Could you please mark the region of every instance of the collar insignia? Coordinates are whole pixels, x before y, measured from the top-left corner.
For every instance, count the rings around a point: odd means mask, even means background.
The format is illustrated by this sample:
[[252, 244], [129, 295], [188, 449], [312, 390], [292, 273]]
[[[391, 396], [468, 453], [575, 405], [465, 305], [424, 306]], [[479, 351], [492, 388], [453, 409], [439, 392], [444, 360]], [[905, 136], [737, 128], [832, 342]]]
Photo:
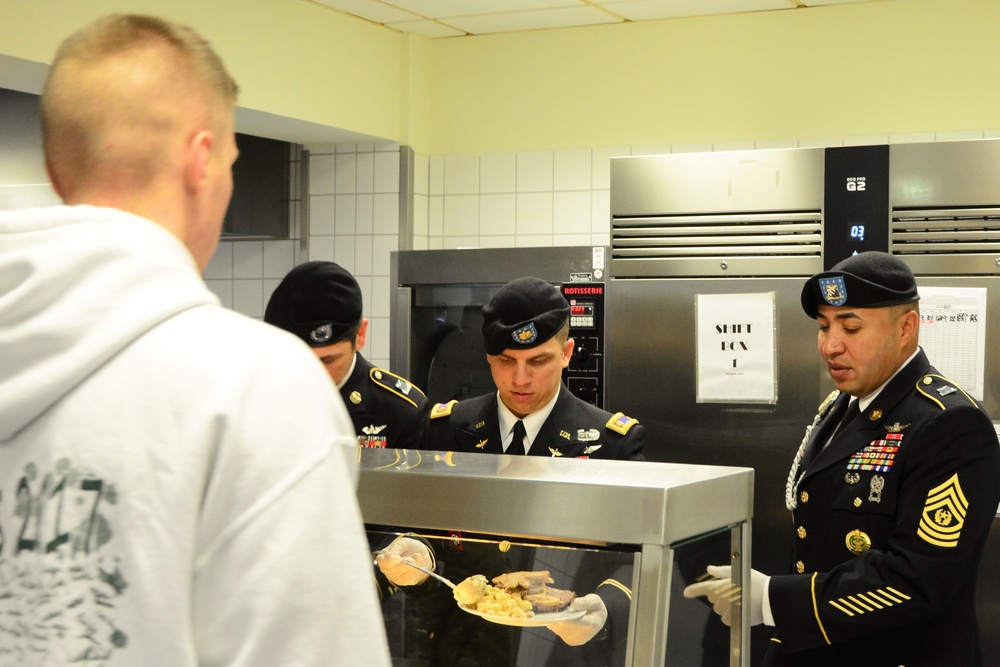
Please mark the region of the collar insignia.
[[568, 440], [571, 439], [571, 435], [566, 431], [565, 430], [561, 430], [559, 434], [560, 436], [561, 437]]
[[482, 429], [485, 425], [485, 421], [480, 421], [473, 427], [477, 430], [478, 430]]

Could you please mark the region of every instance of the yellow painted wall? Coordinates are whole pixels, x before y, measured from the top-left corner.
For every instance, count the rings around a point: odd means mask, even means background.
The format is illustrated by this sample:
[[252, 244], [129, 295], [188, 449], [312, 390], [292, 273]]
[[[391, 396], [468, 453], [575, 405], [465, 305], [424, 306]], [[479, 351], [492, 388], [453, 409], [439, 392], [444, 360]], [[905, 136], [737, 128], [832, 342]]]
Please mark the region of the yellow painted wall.
[[308, 0], [88, 0], [2, 0], [0, 55], [48, 63], [60, 39], [96, 15], [117, 10], [159, 13], [194, 25], [216, 45], [242, 87], [241, 105], [255, 110], [407, 143], [424, 154], [478, 153], [590, 147], [743, 142], [990, 129], [1000, 127], [1000, 87], [996, 82], [1000, 4], [997, 0], [886, 0], [813, 8], [435, 40], [405, 35], [345, 16]]
[[[119, 11], [155, 14], [192, 25], [212, 43], [241, 87], [240, 106], [258, 111], [396, 140], [404, 124], [401, 120], [402, 36], [398, 33], [305, 0], [55, 0], [0, 0], [0, 54], [48, 64], [62, 39], [86, 23], [103, 14]], [[0, 86], [5, 77], [0, 70]]]
[[433, 133], [429, 141], [434, 153], [475, 153], [534, 149], [800, 139], [863, 135], [1000, 128], [1000, 88], [998, 84], [1000, 4], [997, 0], [886, 0], [804, 9], [755, 13], [434, 41], [432, 97]]

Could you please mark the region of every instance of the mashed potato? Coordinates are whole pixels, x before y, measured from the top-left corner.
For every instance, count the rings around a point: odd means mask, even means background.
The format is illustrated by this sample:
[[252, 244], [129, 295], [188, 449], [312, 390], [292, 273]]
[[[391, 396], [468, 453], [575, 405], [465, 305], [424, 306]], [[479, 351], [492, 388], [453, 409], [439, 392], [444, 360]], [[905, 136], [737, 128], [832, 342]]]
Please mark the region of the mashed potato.
[[467, 578], [454, 587], [453, 594], [454, 598], [462, 605], [470, 607], [475, 607], [484, 596], [489, 585], [485, 576], [481, 575], [474, 575]]
[[481, 613], [518, 618], [529, 618], [534, 616], [531, 603], [492, 585], [487, 585], [485, 593], [482, 598], [475, 606], [476, 610]]

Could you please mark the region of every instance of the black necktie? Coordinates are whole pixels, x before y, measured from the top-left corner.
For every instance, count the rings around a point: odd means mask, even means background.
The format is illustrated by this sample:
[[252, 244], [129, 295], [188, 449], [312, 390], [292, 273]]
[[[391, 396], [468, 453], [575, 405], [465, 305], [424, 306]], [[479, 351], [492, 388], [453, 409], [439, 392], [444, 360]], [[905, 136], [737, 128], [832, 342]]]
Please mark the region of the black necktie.
[[856, 417], [860, 414], [859, 400], [850, 400], [849, 406], [835, 431], [838, 432], [845, 427]]
[[515, 424], [512, 431], [512, 439], [506, 453], [512, 455], [523, 455], [527, 454], [524, 442], [526, 435], [526, 431], [522, 420], [518, 420]]

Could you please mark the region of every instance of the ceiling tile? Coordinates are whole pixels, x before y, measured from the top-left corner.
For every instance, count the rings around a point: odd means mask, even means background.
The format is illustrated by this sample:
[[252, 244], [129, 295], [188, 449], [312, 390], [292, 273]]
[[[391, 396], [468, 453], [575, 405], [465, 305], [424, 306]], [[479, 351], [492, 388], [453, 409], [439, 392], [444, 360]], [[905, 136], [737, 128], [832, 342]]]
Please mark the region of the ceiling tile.
[[632, 21], [649, 20], [717, 14], [738, 13], [767, 10], [790, 9], [797, 6], [796, 0], [606, 0], [602, 4], [610, 11]]
[[560, 7], [581, 7], [589, 4], [581, 0], [384, 0], [388, 3], [401, 9], [429, 18], [437, 18], [538, 10]]
[[465, 31], [459, 30], [435, 21], [429, 20], [421, 20], [396, 23], [386, 23], [386, 27], [392, 28], [407, 33], [414, 33], [432, 39], [436, 38], [462, 36], [467, 34]]
[[390, 22], [401, 22], [421, 19], [422, 17], [375, 0], [314, 0], [318, 3], [370, 21], [382, 24]]
[[595, 7], [589, 6], [582, 6], [519, 12], [473, 16], [451, 17], [446, 20], [448, 24], [472, 34], [483, 34], [575, 26], [593, 25], [620, 22], [617, 18]]

